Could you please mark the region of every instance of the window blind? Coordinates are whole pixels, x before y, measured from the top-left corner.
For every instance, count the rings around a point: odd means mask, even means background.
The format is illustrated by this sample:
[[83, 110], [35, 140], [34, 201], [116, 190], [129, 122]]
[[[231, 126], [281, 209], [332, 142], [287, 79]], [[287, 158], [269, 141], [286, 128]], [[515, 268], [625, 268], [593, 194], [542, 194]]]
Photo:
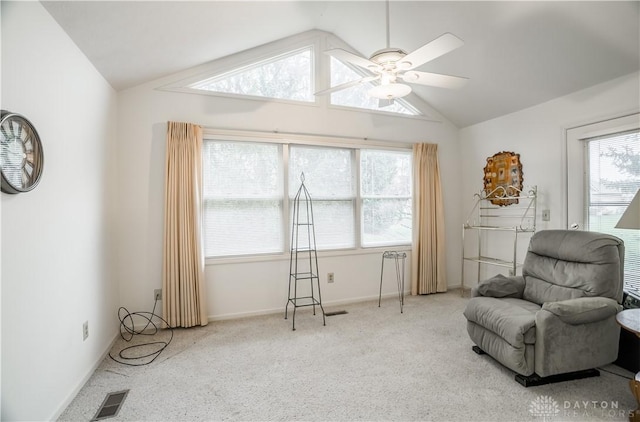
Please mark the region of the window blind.
[[355, 208], [354, 170], [353, 172], [354, 150], [348, 149], [291, 145], [290, 149], [289, 170], [289, 200], [292, 201], [300, 185], [300, 176], [304, 171], [304, 182], [312, 198], [316, 239], [316, 245], [319, 250], [350, 248], [355, 247], [355, 226], [354, 222]]
[[394, 244], [410, 244], [412, 239], [412, 175], [411, 152], [396, 152], [380, 150], [362, 150], [360, 170], [362, 211], [362, 246], [382, 246]]
[[232, 141], [215, 138], [204, 140], [203, 163], [203, 217], [205, 253], [207, 257], [222, 257], [285, 253], [291, 233], [292, 201], [301, 183], [300, 175], [304, 172], [304, 182], [312, 198], [317, 249], [328, 250], [395, 245], [407, 245], [411, 243], [412, 183], [411, 151], [405, 151], [318, 145], [276, 143], [257, 140]]
[[614, 228], [640, 186], [640, 130], [634, 130], [587, 139], [588, 189], [585, 213], [587, 217], [588, 230], [612, 234], [622, 239], [625, 243], [625, 261], [624, 266], [625, 290], [640, 299], [640, 230]]
[[282, 226], [283, 212], [283, 171], [281, 145], [276, 144], [240, 142], [204, 141], [203, 191], [203, 220], [206, 256], [226, 256], [283, 252], [284, 247]]

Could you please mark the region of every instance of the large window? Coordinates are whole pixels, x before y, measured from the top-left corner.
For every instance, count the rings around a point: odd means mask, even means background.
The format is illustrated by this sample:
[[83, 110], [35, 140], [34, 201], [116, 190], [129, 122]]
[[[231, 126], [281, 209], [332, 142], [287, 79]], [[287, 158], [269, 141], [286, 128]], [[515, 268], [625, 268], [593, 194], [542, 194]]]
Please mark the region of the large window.
[[361, 155], [361, 167], [362, 235], [362, 246], [381, 246], [393, 244], [411, 244], [412, 230], [412, 175], [411, 156], [409, 152], [394, 152], [375, 150], [362, 150]]
[[[251, 142], [236, 142], [216, 140], [205, 140], [203, 160], [204, 192], [204, 223], [205, 253], [207, 257], [222, 257], [264, 254], [281, 254], [288, 251], [291, 225], [291, 202], [300, 186], [302, 172], [305, 184], [312, 198], [317, 246], [318, 250], [329, 250], [396, 245], [409, 245], [411, 241], [411, 154], [409, 150], [386, 150], [361, 148]], [[288, 190], [285, 194], [285, 177]]]
[[282, 146], [275, 144], [236, 142], [206, 141], [204, 145], [203, 187], [205, 252], [206, 256], [226, 256], [282, 252], [284, 248], [282, 225], [283, 221], [283, 181]]
[[640, 187], [640, 131], [634, 130], [599, 137], [586, 140], [587, 146], [588, 189], [586, 211], [588, 230], [609, 233], [619, 237], [625, 241], [625, 290], [640, 298], [640, 230], [618, 229], [615, 226]]
[[304, 182], [311, 196], [314, 214], [314, 224], [316, 235], [316, 245], [318, 250], [350, 248], [355, 246], [355, 226], [354, 221], [355, 197], [353, 167], [353, 150], [347, 149], [298, 146], [291, 146], [290, 150], [289, 177], [289, 199], [293, 199], [300, 185], [300, 175], [304, 172]]

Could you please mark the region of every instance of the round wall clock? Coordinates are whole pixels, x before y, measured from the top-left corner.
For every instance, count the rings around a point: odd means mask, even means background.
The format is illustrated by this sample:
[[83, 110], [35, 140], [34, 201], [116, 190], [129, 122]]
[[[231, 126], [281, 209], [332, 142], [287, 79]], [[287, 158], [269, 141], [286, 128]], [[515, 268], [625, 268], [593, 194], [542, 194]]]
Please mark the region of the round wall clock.
[[34, 126], [24, 116], [4, 110], [0, 110], [0, 162], [1, 180], [0, 187], [2, 192], [13, 194], [27, 192], [35, 188], [39, 181], [42, 174], [44, 159], [42, 145], [38, 134]]

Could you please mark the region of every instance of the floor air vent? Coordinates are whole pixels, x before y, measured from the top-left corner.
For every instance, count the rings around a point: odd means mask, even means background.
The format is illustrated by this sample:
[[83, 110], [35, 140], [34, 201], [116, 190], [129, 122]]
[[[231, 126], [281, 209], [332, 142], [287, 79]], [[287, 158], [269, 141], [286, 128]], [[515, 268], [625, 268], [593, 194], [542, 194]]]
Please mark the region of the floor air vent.
[[345, 310], [338, 310], [340, 311], [327, 312], [326, 311], [325, 316], [331, 316], [347, 314], [348, 312]]
[[113, 417], [117, 415], [129, 391], [130, 390], [122, 390], [124, 391], [113, 392], [108, 394], [94, 417], [91, 421], [96, 421], [104, 419]]

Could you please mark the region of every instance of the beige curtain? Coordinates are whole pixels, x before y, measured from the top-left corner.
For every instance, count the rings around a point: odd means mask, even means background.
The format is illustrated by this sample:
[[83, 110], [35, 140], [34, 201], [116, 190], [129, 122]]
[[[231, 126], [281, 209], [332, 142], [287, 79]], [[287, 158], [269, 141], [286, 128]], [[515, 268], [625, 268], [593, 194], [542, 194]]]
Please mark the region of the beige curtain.
[[163, 318], [173, 327], [189, 327], [208, 324], [204, 290], [204, 259], [201, 239], [202, 149], [202, 130], [200, 126], [184, 123], [168, 122], [166, 153], [165, 186], [165, 207], [163, 253]]
[[412, 268], [411, 291], [413, 295], [434, 293], [447, 291], [445, 260], [444, 216], [440, 175], [437, 151], [437, 144], [415, 144], [413, 148], [413, 160], [414, 170], [413, 185], [414, 207], [413, 212], [414, 220], [412, 259]]

